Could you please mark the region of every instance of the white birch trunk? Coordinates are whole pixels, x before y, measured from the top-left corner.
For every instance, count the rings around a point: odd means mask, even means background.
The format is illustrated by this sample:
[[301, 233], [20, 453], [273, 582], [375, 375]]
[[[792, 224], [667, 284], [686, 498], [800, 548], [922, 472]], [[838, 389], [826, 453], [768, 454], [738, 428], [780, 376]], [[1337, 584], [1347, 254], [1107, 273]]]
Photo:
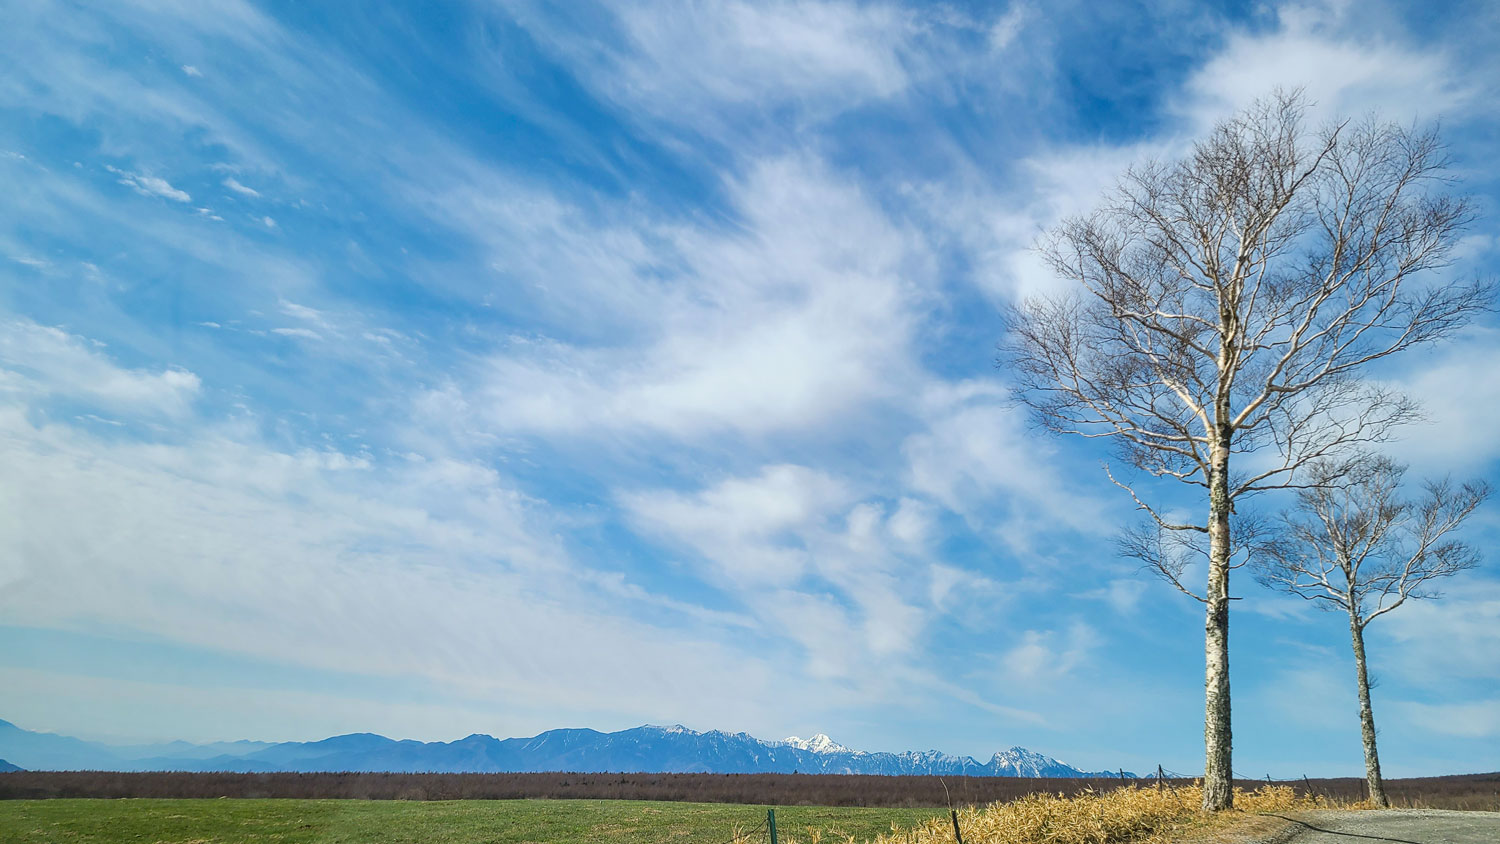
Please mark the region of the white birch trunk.
[[1211, 455], [1209, 536], [1210, 540], [1208, 585], [1206, 596], [1205, 644], [1206, 666], [1205, 748], [1206, 756], [1203, 802], [1205, 810], [1216, 811], [1232, 808], [1232, 741], [1229, 660], [1229, 630], [1230, 520], [1231, 506], [1228, 490], [1228, 442], [1216, 444]]
[[1370, 802], [1377, 807], [1388, 807], [1388, 800], [1384, 792], [1376, 741], [1376, 736], [1367, 671], [1367, 664], [1362, 626], [1359, 622], [1357, 616], [1351, 615], [1351, 634], [1356, 667], [1361, 729], [1367, 774], [1367, 784]]

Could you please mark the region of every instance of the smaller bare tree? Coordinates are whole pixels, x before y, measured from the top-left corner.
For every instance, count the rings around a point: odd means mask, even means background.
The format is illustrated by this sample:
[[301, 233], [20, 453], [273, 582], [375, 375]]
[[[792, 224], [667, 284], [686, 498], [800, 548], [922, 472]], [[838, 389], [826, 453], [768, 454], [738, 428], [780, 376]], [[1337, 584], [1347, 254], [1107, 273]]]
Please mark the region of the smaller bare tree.
[[1480, 561], [1477, 549], [1450, 536], [1490, 493], [1487, 484], [1472, 481], [1456, 487], [1446, 480], [1425, 483], [1424, 495], [1414, 500], [1402, 496], [1401, 487], [1406, 467], [1382, 456], [1365, 455], [1353, 461], [1321, 462], [1312, 465], [1308, 488], [1299, 490], [1295, 507], [1283, 514], [1275, 532], [1254, 544], [1259, 577], [1264, 584], [1302, 596], [1327, 610], [1342, 610], [1348, 616], [1355, 663], [1361, 725], [1370, 800], [1378, 806], [1388, 806], [1382, 783], [1368, 676], [1364, 631], [1373, 620], [1412, 599], [1439, 597], [1432, 582], [1474, 567]]

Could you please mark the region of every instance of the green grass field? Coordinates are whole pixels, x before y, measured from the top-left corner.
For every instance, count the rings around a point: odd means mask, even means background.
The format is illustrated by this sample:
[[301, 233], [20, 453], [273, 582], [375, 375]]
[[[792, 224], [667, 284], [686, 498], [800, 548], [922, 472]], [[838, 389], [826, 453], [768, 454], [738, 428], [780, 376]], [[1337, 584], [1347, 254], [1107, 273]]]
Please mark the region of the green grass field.
[[[193, 800], [123, 799], [0, 800], [0, 842], [7, 844], [100, 844], [118, 842], [149, 844], [303, 844], [512, 844], [554, 842], [573, 844], [721, 844], [739, 830], [755, 828], [765, 816], [765, 806], [637, 801], [535, 800], [421, 802], [390, 801], [241, 799]], [[943, 813], [932, 809], [776, 807], [776, 820], [781, 837], [809, 841], [809, 827], [821, 831], [824, 842], [841, 841], [849, 834], [860, 840], [890, 829], [892, 822], [904, 825]]]

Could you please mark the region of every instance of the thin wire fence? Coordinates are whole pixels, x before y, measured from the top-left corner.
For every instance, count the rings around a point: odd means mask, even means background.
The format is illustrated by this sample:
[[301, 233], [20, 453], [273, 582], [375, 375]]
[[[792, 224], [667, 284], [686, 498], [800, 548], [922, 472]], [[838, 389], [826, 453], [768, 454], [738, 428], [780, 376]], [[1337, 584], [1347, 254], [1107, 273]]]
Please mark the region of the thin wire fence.
[[[1133, 774], [1127, 778], [1123, 769], [1119, 773], [1119, 781], [1129, 780], [1133, 786], [1139, 786], [1143, 783], [1154, 783], [1158, 788], [1168, 781], [1184, 782], [1203, 780], [1203, 774], [1186, 773], [1158, 766], [1156, 771], [1145, 776]], [[769, 844], [778, 844], [774, 823], [774, 809], [768, 810], [757, 825], [714, 844], [745, 844], [758, 836]], [[1301, 783], [1308, 795], [1322, 796], [1305, 775], [1298, 777], [1274, 778], [1268, 774], [1262, 777], [1256, 777], [1237, 770], [1230, 770], [1235, 781], [1263, 783], [1268, 786], [1278, 783]], [[958, 844], [963, 844], [959, 813], [953, 806], [950, 793], [949, 807], [954, 837]], [[947, 794], [946, 782], [944, 788]]]

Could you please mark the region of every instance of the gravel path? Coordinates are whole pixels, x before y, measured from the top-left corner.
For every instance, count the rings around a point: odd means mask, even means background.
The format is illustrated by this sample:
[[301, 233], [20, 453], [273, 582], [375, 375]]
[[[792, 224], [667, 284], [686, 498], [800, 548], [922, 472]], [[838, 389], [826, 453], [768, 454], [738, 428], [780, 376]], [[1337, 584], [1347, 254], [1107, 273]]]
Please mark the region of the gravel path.
[[1296, 825], [1288, 837], [1278, 839], [1278, 844], [1425, 844], [1500, 844], [1500, 812], [1466, 812], [1442, 810], [1382, 810], [1378, 811], [1308, 812], [1285, 816]]

